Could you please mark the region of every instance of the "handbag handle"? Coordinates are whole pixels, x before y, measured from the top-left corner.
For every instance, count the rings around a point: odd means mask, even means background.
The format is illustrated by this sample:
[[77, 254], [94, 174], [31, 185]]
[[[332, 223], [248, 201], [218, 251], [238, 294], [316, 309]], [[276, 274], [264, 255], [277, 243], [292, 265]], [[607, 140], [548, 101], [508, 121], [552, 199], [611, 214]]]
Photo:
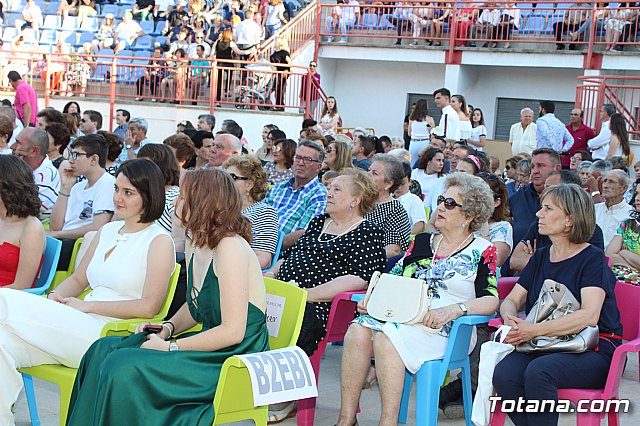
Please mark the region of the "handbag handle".
[[367, 306], [370, 297], [373, 290], [381, 276], [381, 274], [379, 271], [375, 271], [372, 276], [368, 286], [366, 294], [364, 300], [364, 305]]
[[[504, 343], [504, 341], [506, 338], [512, 327], [507, 325], [500, 325], [494, 334], [492, 341], [496, 341], [500, 343]], [[495, 340], [497, 336], [498, 340]]]

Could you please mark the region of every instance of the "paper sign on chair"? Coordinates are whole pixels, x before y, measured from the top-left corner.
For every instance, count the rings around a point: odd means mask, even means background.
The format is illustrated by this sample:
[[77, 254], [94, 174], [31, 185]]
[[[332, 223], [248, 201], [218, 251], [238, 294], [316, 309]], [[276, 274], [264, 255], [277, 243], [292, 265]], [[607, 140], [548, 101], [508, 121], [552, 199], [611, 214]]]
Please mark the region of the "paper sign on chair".
[[308, 357], [300, 348], [295, 346], [261, 353], [235, 356], [243, 361], [247, 368], [251, 379], [255, 407], [259, 406], [314, 397], [318, 396], [315, 375]]

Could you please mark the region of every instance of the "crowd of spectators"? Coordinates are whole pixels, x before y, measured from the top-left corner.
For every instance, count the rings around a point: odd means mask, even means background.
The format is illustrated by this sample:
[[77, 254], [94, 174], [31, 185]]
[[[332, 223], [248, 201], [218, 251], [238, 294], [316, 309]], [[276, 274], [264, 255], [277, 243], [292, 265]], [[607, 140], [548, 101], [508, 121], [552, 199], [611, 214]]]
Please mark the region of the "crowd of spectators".
[[[604, 332], [612, 334], [596, 357], [592, 351], [567, 359], [546, 358], [545, 364], [573, 372], [581, 362], [590, 362], [595, 374], [576, 383], [583, 387], [601, 388], [621, 329], [612, 289], [615, 278], [605, 259], [605, 250], [616, 270], [640, 269], [635, 171], [624, 121], [611, 104], [601, 107], [602, 126], [597, 133], [582, 122], [582, 111], [574, 108], [568, 125], [557, 120], [553, 101], [540, 101], [537, 121], [526, 107], [511, 132], [514, 155], [503, 164], [483, 150], [488, 148], [482, 110], [469, 105], [464, 96], [440, 87], [432, 95], [442, 114], [437, 123], [430, 115], [426, 100], [418, 100], [407, 120], [408, 143], [399, 138], [377, 137], [360, 128], [341, 134], [337, 98], [329, 97], [320, 122], [305, 118], [298, 135], [288, 135], [272, 123], [263, 125], [261, 148], [253, 154], [241, 125], [230, 118], [218, 124], [213, 114], [198, 115], [195, 127], [186, 120], [161, 141], [149, 139], [149, 121], [118, 107], [114, 132], [103, 131], [103, 114], [70, 101], [62, 111], [38, 106], [34, 91], [15, 70], [7, 76], [16, 93], [13, 105], [0, 107], [0, 230], [3, 264], [0, 276], [0, 303], [11, 308], [0, 324], [0, 354], [3, 377], [11, 378], [11, 389], [0, 402], [0, 421], [12, 419], [11, 408], [21, 384], [16, 368], [52, 362], [82, 368], [77, 380], [80, 390], [71, 403], [70, 424], [80, 424], [97, 415], [91, 401], [121, 392], [145, 353], [138, 351], [121, 358], [108, 386], [98, 386], [91, 377], [122, 345], [164, 351], [183, 351], [184, 375], [199, 377], [199, 366], [220, 366], [232, 346], [240, 353], [265, 350], [264, 292], [260, 274], [297, 284], [309, 293], [298, 345], [310, 356], [325, 335], [331, 299], [343, 291], [365, 289], [374, 270], [428, 280], [438, 295], [422, 326], [383, 324], [367, 315], [364, 302], [359, 305], [360, 316], [345, 335], [339, 425], [353, 425], [361, 389], [379, 381], [383, 398], [381, 423], [396, 421], [405, 368], [414, 373], [423, 362], [443, 356], [453, 320], [467, 314], [492, 314], [498, 309], [497, 276], [521, 275], [520, 281], [500, 310], [506, 323], [521, 325], [515, 314], [527, 298], [529, 307], [546, 277], [563, 282], [581, 298]], [[175, 261], [189, 272], [179, 280], [174, 303], [160, 333], [145, 340], [142, 325], [131, 338], [98, 339], [102, 324], [114, 318], [151, 317], [158, 311]], [[47, 235], [63, 241], [58, 269], [67, 271], [76, 239], [84, 237], [84, 254], [73, 274], [44, 299], [17, 291], [34, 286]], [[48, 314], [61, 318], [56, 329], [28, 335], [17, 334], [24, 321], [17, 306], [31, 305], [44, 325]], [[168, 361], [160, 356], [148, 373], [157, 375], [154, 387], [171, 382], [167, 405], [191, 390], [170, 379], [160, 366]], [[441, 389], [440, 406], [448, 413], [458, 412], [462, 393], [459, 378]], [[543, 385], [525, 396], [550, 399], [553, 390], [571, 383], [540, 378]], [[209, 412], [215, 388], [208, 379], [200, 408], [182, 414], [190, 419]], [[499, 372], [494, 380], [500, 395], [518, 398], [520, 390]], [[279, 422], [296, 408], [293, 402], [270, 407], [270, 420]], [[159, 415], [163, 407], [149, 414], [148, 404], [133, 404], [126, 414], [132, 418]], [[522, 326], [511, 332], [508, 341], [517, 344], [536, 334]], [[198, 321], [205, 323], [205, 332], [167, 341], [173, 335], [190, 328]], [[480, 327], [471, 362], [477, 366], [480, 344], [487, 339], [486, 328]], [[143, 265], [124, 279], [116, 261]], [[504, 359], [511, 372], [532, 360], [512, 356]], [[529, 423], [540, 416], [546, 425], [558, 422], [552, 413], [529, 413]], [[88, 285], [93, 290], [84, 301], [76, 298]], [[583, 324], [581, 312], [572, 325], [575, 329]], [[207, 353], [202, 359], [192, 354], [195, 350]], [[221, 307], [222, 317], [211, 313]]]

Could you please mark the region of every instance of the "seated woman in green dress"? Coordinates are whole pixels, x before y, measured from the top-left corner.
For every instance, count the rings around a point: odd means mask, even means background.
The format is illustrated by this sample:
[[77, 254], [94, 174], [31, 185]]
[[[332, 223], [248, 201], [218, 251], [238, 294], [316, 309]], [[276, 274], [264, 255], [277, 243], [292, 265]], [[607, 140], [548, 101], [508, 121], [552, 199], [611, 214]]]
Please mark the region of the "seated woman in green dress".
[[[162, 324], [162, 331], [152, 335], [143, 330], [148, 323], [142, 323], [130, 337], [105, 337], [92, 345], [83, 358], [76, 379], [70, 405], [68, 425], [119, 425], [123, 424], [172, 425], [211, 425], [214, 417], [213, 401], [222, 364], [230, 356], [269, 350], [265, 317], [266, 293], [258, 259], [249, 244], [251, 237], [251, 224], [241, 213], [242, 201], [230, 175], [216, 169], [186, 171], [181, 180], [181, 192], [176, 204], [175, 214], [189, 236], [186, 250], [188, 271], [187, 301], [171, 319]], [[203, 323], [202, 332], [184, 334], [175, 340], [170, 337], [191, 328], [198, 323]]]

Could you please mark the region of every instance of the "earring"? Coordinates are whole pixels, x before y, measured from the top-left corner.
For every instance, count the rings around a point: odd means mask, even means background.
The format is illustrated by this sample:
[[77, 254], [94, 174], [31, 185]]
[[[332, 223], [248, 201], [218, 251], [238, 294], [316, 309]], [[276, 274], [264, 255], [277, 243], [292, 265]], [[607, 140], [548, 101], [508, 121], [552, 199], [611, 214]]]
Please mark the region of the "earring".
[[465, 228], [467, 225], [464, 223], [462, 223], [461, 226], [463, 228]]

